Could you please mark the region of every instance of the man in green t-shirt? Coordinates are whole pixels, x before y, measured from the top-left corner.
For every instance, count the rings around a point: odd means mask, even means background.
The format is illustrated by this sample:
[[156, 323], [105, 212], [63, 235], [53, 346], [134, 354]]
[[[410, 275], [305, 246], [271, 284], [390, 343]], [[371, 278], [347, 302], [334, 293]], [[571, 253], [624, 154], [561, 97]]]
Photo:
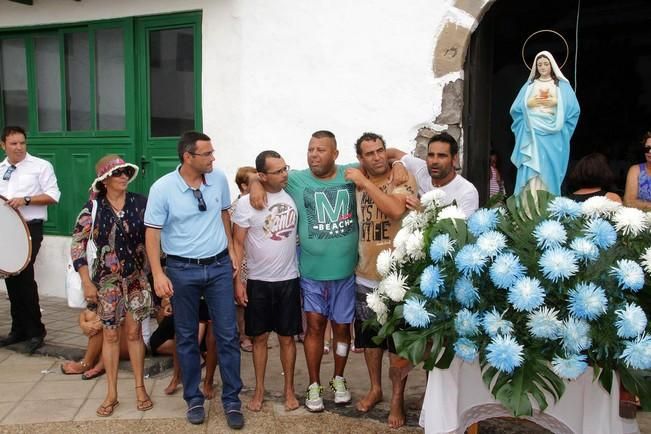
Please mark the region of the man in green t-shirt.
[[[320, 412], [324, 409], [320, 379], [320, 367], [323, 354], [324, 338], [327, 321], [331, 322], [335, 345], [334, 359], [335, 363], [334, 372], [330, 385], [334, 393], [335, 404], [342, 405], [350, 403], [352, 398], [343, 375], [348, 356], [350, 340], [350, 325], [354, 319], [355, 297], [355, 285], [354, 270], [357, 263], [358, 224], [356, 214], [355, 185], [345, 179], [344, 172], [349, 166], [336, 166], [335, 161], [338, 156], [337, 143], [334, 134], [326, 130], [313, 133], [308, 146], [307, 158], [309, 169], [290, 172], [286, 191], [294, 200], [298, 209], [300, 250], [299, 263], [304, 308], [307, 324], [304, 345], [310, 383], [307, 393], [305, 404], [309, 411]], [[263, 195], [259, 183], [252, 179], [251, 186], [251, 200], [253, 205], [259, 207]]]

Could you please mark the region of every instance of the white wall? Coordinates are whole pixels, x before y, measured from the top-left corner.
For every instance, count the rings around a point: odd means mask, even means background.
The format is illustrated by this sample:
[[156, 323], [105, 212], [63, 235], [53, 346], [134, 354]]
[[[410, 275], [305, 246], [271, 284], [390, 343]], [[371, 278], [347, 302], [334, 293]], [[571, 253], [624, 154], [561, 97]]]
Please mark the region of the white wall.
[[[419, 127], [430, 122], [440, 110], [440, 83], [434, 81], [432, 70], [432, 55], [439, 26], [451, 0], [412, 0], [405, 2], [390, 0], [182, 0], [84, 0], [80, 2], [53, 0], [35, 0], [33, 7], [6, 1], [0, 2], [0, 28], [81, 21], [202, 9], [203, 13], [202, 39], [204, 131], [211, 136], [217, 151], [217, 163], [232, 180], [238, 166], [253, 165], [255, 156], [264, 149], [276, 149], [292, 167], [305, 168], [305, 152], [310, 134], [317, 129], [329, 129], [337, 135], [341, 162], [354, 161], [353, 142], [363, 131], [373, 131], [384, 135], [389, 145], [411, 151]], [[59, 244], [47, 246], [38, 257], [58, 258]], [[37, 271], [40, 280], [45, 267], [41, 260]], [[60, 276], [51, 281], [62, 281]]]

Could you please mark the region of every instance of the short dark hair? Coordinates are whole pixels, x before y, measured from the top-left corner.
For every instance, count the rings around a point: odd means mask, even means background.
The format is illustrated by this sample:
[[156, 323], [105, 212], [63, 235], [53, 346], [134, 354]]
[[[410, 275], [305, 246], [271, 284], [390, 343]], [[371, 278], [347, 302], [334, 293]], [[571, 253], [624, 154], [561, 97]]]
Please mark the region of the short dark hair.
[[22, 127], [18, 126], [5, 126], [3, 129], [2, 134], [0, 138], [0, 141], [5, 142], [7, 136], [18, 133], [22, 134], [27, 139], [27, 135], [25, 131]]
[[385, 141], [381, 135], [370, 132], [364, 132], [361, 137], [358, 138], [355, 144], [356, 153], [359, 157], [362, 153], [361, 148], [361, 143], [365, 141], [381, 141], [383, 148], [386, 148], [386, 144]]
[[428, 142], [428, 152], [429, 150], [429, 145], [434, 142], [441, 142], [446, 143], [450, 145], [450, 152], [452, 157], [458, 154], [459, 148], [457, 141], [450, 134], [446, 132], [442, 132], [437, 134], [430, 138]]
[[278, 152], [271, 150], [265, 150], [260, 153], [256, 158], [255, 163], [257, 171], [261, 173], [266, 173], [266, 158], [282, 158]]
[[188, 131], [182, 134], [178, 142], [177, 149], [179, 159], [182, 164], [183, 162], [183, 156], [185, 152], [193, 153], [196, 149], [196, 142], [200, 140], [203, 141], [211, 141], [210, 137], [203, 133], [195, 131]]
[[336, 150], [337, 146], [337, 142], [334, 133], [331, 132], [327, 130], [319, 130], [313, 133], [312, 132], [312, 137], [315, 138], [319, 139], [326, 138], [330, 138], [334, 142], [335, 148]]
[[587, 155], [580, 159], [569, 174], [568, 179], [568, 186], [574, 191], [582, 188], [597, 187], [604, 189], [612, 186], [615, 177], [611, 169], [608, 164], [607, 159], [603, 154], [595, 152]]

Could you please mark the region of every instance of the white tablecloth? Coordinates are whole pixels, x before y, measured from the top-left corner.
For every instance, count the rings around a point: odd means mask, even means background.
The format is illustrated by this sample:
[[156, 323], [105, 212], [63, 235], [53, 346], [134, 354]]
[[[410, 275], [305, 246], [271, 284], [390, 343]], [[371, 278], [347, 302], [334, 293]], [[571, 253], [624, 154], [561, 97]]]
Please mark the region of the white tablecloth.
[[[467, 427], [479, 421], [495, 417], [512, 416], [509, 412], [493, 398], [482, 379], [478, 361], [472, 364], [466, 363], [455, 357], [449, 369], [445, 370], [434, 369], [430, 372], [423, 406], [420, 418], [420, 425], [425, 428], [425, 434], [438, 434], [463, 433]], [[625, 434], [640, 433], [636, 420], [619, 418], [619, 382], [614, 378], [612, 394], [608, 394], [598, 382], [593, 382], [593, 369], [589, 369], [575, 381], [567, 382], [565, 392], [560, 400], [555, 404], [551, 395], [547, 395], [548, 406], [544, 413], [534, 410], [534, 416], [528, 419], [555, 433], [596, 434]]]

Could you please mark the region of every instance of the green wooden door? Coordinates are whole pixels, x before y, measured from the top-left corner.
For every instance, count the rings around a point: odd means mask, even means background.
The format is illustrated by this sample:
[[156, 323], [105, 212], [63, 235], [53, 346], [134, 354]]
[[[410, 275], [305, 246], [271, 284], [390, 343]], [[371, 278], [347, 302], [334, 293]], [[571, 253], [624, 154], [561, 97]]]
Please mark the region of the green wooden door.
[[136, 23], [136, 52], [138, 79], [137, 105], [140, 109], [138, 119], [138, 160], [142, 173], [139, 186], [142, 191], [147, 192], [152, 183], [165, 174], [173, 170], [179, 163], [176, 149], [179, 136], [186, 130], [202, 130], [201, 101], [201, 14], [197, 12], [163, 17], [148, 17], [138, 19]]

